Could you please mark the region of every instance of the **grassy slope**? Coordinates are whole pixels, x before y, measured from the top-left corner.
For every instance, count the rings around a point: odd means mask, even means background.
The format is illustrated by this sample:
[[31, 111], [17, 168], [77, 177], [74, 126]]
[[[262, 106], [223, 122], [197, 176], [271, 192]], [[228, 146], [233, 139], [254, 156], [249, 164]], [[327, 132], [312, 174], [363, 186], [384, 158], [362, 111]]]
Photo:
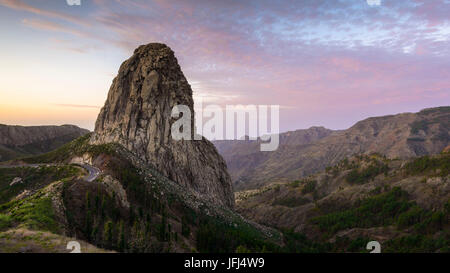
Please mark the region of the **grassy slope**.
[[[84, 174], [84, 171], [80, 168], [73, 166], [66, 165], [64, 166], [43, 166], [36, 168], [28, 167], [8, 168], [6, 169], [0, 168], [0, 204], [4, 203], [26, 190], [32, 191], [37, 190], [55, 181], [65, 178]], [[14, 178], [22, 178], [23, 182], [10, 186], [10, 184]]]
[[[57, 196], [57, 190], [58, 186], [73, 180], [80, 175], [85, 173], [80, 169], [73, 166], [53, 166], [51, 167], [0, 169], [0, 183], [2, 186], [1, 194], [2, 201], [0, 205], [0, 253], [30, 252], [37, 253], [67, 253], [71, 251], [66, 249], [68, 241], [74, 241], [75, 239], [64, 236], [65, 232], [65, 228], [63, 224], [59, 222], [55, 208], [54, 201]], [[80, 240], [75, 240], [80, 242], [83, 252], [106, 252], [95, 247]], [[24, 178], [24, 183], [17, 184], [11, 187], [9, 185], [9, 178], [20, 176]], [[20, 199], [15, 199], [16, 194], [24, 190], [28, 191], [29, 194]]]

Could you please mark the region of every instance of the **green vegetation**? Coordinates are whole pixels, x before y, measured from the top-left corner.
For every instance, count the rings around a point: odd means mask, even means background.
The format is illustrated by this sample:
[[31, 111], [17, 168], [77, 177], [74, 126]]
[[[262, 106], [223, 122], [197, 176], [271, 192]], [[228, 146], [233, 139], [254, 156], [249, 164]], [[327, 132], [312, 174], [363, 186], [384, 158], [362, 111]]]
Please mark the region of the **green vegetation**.
[[419, 120], [417, 121], [416, 121], [411, 124], [410, 123], [411, 130], [410, 130], [412, 134], [416, 134], [420, 132], [418, 131], [422, 131], [421, 130], [426, 132], [428, 128], [429, 124], [429, 121], [425, 120]]
[[[450, 113], [450, 107], [440, 107], [422, 110], [418, 115], [424, 118], [416, 121], [410, 124], [412, 134], [417, 134], [421, 130], [427, 132], [432, 126], [437, 128], [436, 135], [431, 139], [434, 141], [448, 142], [450, 138], [449, 139], [448, 129], [450, 126], [450, 116], [447, 114]], [[421, 138], [411, 138], [407, 140], [418, 140]]]
[[390, 253], [390, 252], [403, 253], [431, 253], [435, 252], [450, 253], [450, 235], [447, 230], [446, 233], [439, 236], [436, 239], [435, 236], [418, 234], [409, 235], [390, 240], [383, 244], [383, 252]]
[[59, 148], [48, 153], [36, 156], [26, 158], [22, 159], [24, 162], [33, 164], [34, 163], [42, 163], [63, 162], [71, 156], [81, 156], [86, 153], [90, 154], [94, 157], [101, 154], [114, 155], [116, 150], [115, 148], [117, 144], [90, 145], [89, 140], [92, 134], [88, 134], [64, 145]]
[[2, 231], [8, 228], [12, 225], [12, 217], [9, 215], [4, 214], [0, 214], [0, 231]]
[[376, 161], [374, 162], [373, 162], [368, 166], [362, 169], [358, 168], [355, 168], [348, 173], [346, 177], [347, 182], [351, 184], [363, 184], [368, 182], [373, 179], [380, 174], [385, 173], [386, 175], [389, 169], [388, 164], [377, 161]]
[[251, 253], [250, 249], [249, 251], [245, 246], [240, 245], [240, 247], [239, 245], [235, 252], [238, 253], [244, 254], [247, 253]]
[[367, 253], [369, 252], [366, 248], [368, 242], [373, 241], [368, 238], [364, 237], [358, 237], [352, 240], [346, 236], [341, 236], [343, 237], [336, 237], [335, 242], [333, 243], [324, 244], [328, 247], [328, 252], [339, 253], [345, 252], [356, 253]]
[[[387, 174], [389, 170], [387, 163], [389, 160], [383, 155], [376, 153], [372, 153], [368, 155], [364, 154], [354, 155], [353, 158], [346, 158], [342, 160], [337, 164], [326, 168], [326, 172], [332, 174], [333, 177], [335, 177], [343, 171], [348, 170], [352, 170], [347, 176], [347, 181], [350, 183], [360, 184], [361, 183], [365, 183], [377, 176], [379, 174], [383, 173]], [[363, 168], [363, 163], [366, 163], [367, 166]]]
[[[69, 177], [76, 176], [82, 174], [82, 170], [74, 166], [65, 165], [63, 166], [42, 166], [34, 168], [30, 167], [24, 167], [0, 169], [0, 204], [8, 201], [26, 189], [31, 190], [37, 190], [53, 182]], [[23, 181], [12, 186], [9, 185], [15, 177], [22, 178]]]
[[[60, 162], [69, 156], [89, 153], [94, 157], [101, 154], [109, 155], [104, 161], [106, 173], [119, 180], [125, 190], [130, 207], [125, 207], [118, 198], [117, 194], [100, 183], [88, 183], [74, 179], [63, 182], [63, 201], [66, 208], [66, 218], [70, 229], [68, 234], [105, 248], [125, 252], [156, 252], [171, 251], [175, 247], [194, 251], [211, 253], [288, 252], [294, 253], [311, 252], [368, 252], [365, 248], [369, 238], [358, 238], [351, 240], [345, 237], [336, 238], [336, 243], [313, 242], [304, 235], [290, 230], [283, 230], [281, 239], [269, 238], [263, 231], [235, 216], [230, 212], [223, 212], [232, 215], [210, 216], [210, 207], [203, 205], [194, 211], [174, 192], [166, 190], [164, 180], [149, 170], [153, 176], [146, 176], [112, 144], [96, 146], [88, 144], [89, 134], [48, 154], [26, 159], [27, 162]], [[448, 230], [449, 208], [442, 211], [427, 211], [408, 199], [408, 194], [399, 188], [389, 189], [379, 187], [372, 192], [373, 196], [355, 203], [352, 207], [325, 209], [319, 207], [317, 211], [323, 214], [311, 219], [311, 223], [317, 226], [322, 233], [322, 239], [328, 239], [339, 231], [355, 227], [366, 228], [395, 225], [400, 230], [408, 229], [412, 234], [387, 242], [384, 251], [401, 252], [405, 246], [412, 251], [445, 251], [448, 244], [448, 232], [435, 236], [439, 231]], [[13, 201], [0, 205], [0, 230], [18, 225], [33, 229], [57, 232], [59, 228], [52, 207], [50, 196], [39, 193], [20, 201]], [[356, 156], [354, 160], [344, 160], [338, 167], [328, 168], [329, 171], [351, 170], [345, 178], [350, 184], [364, 184], [378, 175], [389, 171], [386, 159], [376, 155], [365, 156]], [[41, 182], [36, 182], [37, 189], [52, 181], [76, 175], [79, 169], [67, 166], [63, 169], [44, 169], [43, 173], [36, 174], [35, 180], [32, 174], [38, 170], [20, 170], [28, 174], [22, 176], [17, 173], [0, 172], [0, 177], [6, 177], [2, 181], [9, 181], [16, 177], [28, 177], [27, 186], [41, 176], [47, 178]], [[409, 174], [419, 174], [424, 173], [448, 175], [448, 156], [420, 158], [407, 164], [404, 169]], [[292, 182], [286, 186], [300, 189], [291, 190], [304, 195], [312, 193], [316, 200], [318, 182], [310, 178]], [[288, 195], [275, 199], [272, 204], [292, 208], [311, 202], [308, 198]], [[0, 195], [0, 201], [6, 202], [18, 193], [10, 191], [7, 195]], [[273, 190], [283, 194], [286, 188], [278, 185]], [[8, 192], [9, 184], [1, 182], [8, 189], [0, 193]], [[189, 243], [195, 245], [195, 250], [190, 249]]]
[[445, 177], [450, 174], [450, 153], [444, 153], [437, 156], [424, 156], [413, 160], [409, 162], [405, 165], [404, 169], [407, 175], [423, 175], [428, 174], [432, 176], [438, 176]]
[[413, 203], [408, 201], [407, 193], [396, 187], [387, 193], [383, 193], [360, 202], [360, 204], [350, 209], [331, 213], [311, 219], [312, 223], [319, 225], [320, 230], [329, 234], [333, 234], [340, 230], [358, 227], [365, 228], [377, 226], [385, 226], [393, 224], [399, 216], [413, 206]]
[[[448, 251], [450, 240], [449, 226], [450, 224], [450, 200], [442, 211], [428, 211], [419, 207], [417, 204], [408, 200], [407, 194], [399, 188], [395, 188], [390, 191], [364, 200], [352, 208], [342, 211], [334, 212], [311, 219], [312, 223], [317, 225], [324, 234], [328, 237], [341, 230], [352, 228], [366, 228], [395, 225], [399, 230], [407, 229], [414, 234], [388, 241], [387, 247], [383, 252], [419, 252], [424, 251], [428, 252], [437, 250]], [[436, 240], [434, 234], [444, 231]], [[347, 251], [354, 251], [350, 249]]]
[[[46, 152], [54, 150], [69, 142], [73, 140], [80, 135], [81, 131], [77, 132], [63, 134], [49, 139], [34, 140], [30, 143], [23, 145], [5, 145], [7, 144], [0, 145], [0, 161], [5, 161], [27, 157], [42, 154]], [[26, 130], [22, 132], [26, 134], [31, 134], [31, 131]], [[1, 128], [5, 125], [0, 125]], [[60, 134], [64, 132], [60, 132]], [[5, 130], [8, 131], [8, 129]]]
[[285, 247], [280, 251], [287, 253], [322, 253], [331, 251], [329, 244], [323, 244], [309, 240], [305, 235], [295, 232], [291, 229], [284, 229], [283, 233], [285, 241]]
[[306, 198], [302, 197], [297, 197], [293, 196], [291, 197], [279, 198], [275, 200], [272, 204], [273, 205], [278, 205], [292, 208], [295, 207], [301, 206], [310, 202], [310, 200]]
[[224, 223], [220, 219], [210, 218], [205, 218], [200, 221], [196, 236], [196, 247], [200, 252], [211, 253], [234, 253], [240, 246], [240, 250], [245, 249], [251, 252], [257, 253], [263, 250], [273, 252], [280, 251], [279, 247], [272, 243], [265, 241], [259, 234], [255, 233], [255, 229], [249, 226], [243, 225], [237, 227]]
[[437, 114], [441, 113], [443, 114], [450, 113], [450, 106], [441, 106], [443, 107], [439, 107], [431, 108], [423, 109], [423, 110], [419, 112], [419, 114], [424, 115], [434, 114], [439, 113]]
[[316, 190], [317, 182], [318, 181], [313, 180], [306, 182], [306, 183], [302, 190], [302, 193], [305, 194], [311, 193], [315, 191]]
[[7, 216], [2, 219], [8, 219], [9, 225], [10, 227], [14, 223], [20, 224], [19, 226], [34, 230], [39, 230], [48, 231], [56, 233], [60, 231], [60, 227], [57, 223], [52, 205], [52, 199], [48, 196], [42, 190], [32, 196], [19, 201], [13, 201], [0, 206], [0, 213], [6, 213]]
[[18, 151], [17, 151], [12, 147], [7, 147], [3, 145], [0, 145], [0, 161], [7, 161], [12, 159], [21, 157], [25, 156], [25, 155]]

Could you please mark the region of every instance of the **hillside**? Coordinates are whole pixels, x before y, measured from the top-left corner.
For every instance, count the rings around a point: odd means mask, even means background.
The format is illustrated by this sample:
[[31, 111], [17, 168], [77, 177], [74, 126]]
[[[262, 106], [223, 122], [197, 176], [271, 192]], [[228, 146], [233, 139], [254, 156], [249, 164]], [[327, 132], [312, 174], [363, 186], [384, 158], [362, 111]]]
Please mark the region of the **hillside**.
[[[1, 197], [0, 204], [0, 238], [7, 236], [16, 229], [23, 229], [77, 238], [100, 248], [122, 252], [234, 252], [238, 247], [260, 252], [263, 248], [272, 251], [280, 251], [284, 244], [282, 235], [277, 231], [246, 220], [228, 208], [211, 203], [191, 190], [181, 186], [167, 178], [118, 144], [89, 145], [89, 134], [50, 153], [25, 159], [21, 162], [29, 164], [48, 163], [53, 165], [34, 167], [10, 167], [0, 168]], [[84, 170], [71, 162], [91, 164], [101, 170], [100, 176], [92, 182], [87, 182], [82, 178], [87, 174]], [[23, 178], [24, 182], [11, 185], [15, 177]], [[0, 240], [0, 251], [5, 247]]]
[[[379, 240], [383, 246], [383, 252], [421, 252], [448, 251], [449, 239], [450, 188], [448, 183], [450, 167], [450, 154], [446, 153], [409, 160], [391, 159], [375, 154], [355, 156], [321, 172], [301, 180], [270, 185], [258, 190], [236, 193], [236, 212], [203, 199], [194, 192], [166, 178], [153, 168], [118, 144], [90, 145], [89, 134], [50, 153], [25, 159], [22, 164], [49, 163], [38, 167], [5, 166], [0, 169], [0, 252], [56, 252], [63, 251], [59, 244], [47, 246], [43, 238], [55, 238], [55, 242], [66, 242], [68, 237], [77, 237], [86, 247], [84, 251], [155, 252], [343, 252], [365, 251], [365, 244], [371, 240]], [[100, 169], [102, 173], [92, 182], [85, 181], [86, 171], [73, 163], [91, 165]], [[17, 177], [23, 178], [23, 183], [10, 184]], [[30, 248], [21, 248], [25, 244]]]
[[450, 251], [450, 153], [444, 153], [436, 155], [419, 157], [411, 160], [391, 159], [376, 154], [355, 156], [344, 160], [333, 167], [300, 180], [295, 180], [288, 183], [275, 183], [260, 189], [236, 193], [236, 208], [243, 216], [262, 224], [285, 230], [290, 230], [305, 235], [308, 239], [327, 246], [330, 251], [363, 251], [368, 241], [377, 240], [382, 244], [383, 252], [423, 252]]
[[18, 126], [4, 125], [0, 124], [0, 161], [5, 161], [21, 157], [45, 153], [55, 149], [73, 140], [90, 132], [89, 131], [72, 125], [54, 126]]
[[[315, 128], [282, 134], [279, 150], [269, 153], [259, 151], [259, 144], [255, 141], [227, 141], [225, 146], [222, 142], [214, 142], [225, 159], [236, 190], [253, 189], [263, 186], [274, 181], [288, 181], [298, 179], [324, 169], [329, 166], [336, 164], [343, 159], [356, 154], [362, 154], [379, 153], [385, 155], [389, 158], [399, 158], [404, 159], [419, 156], [438, 153], [450, 144], [449, 130], [450, 126], [450, 106], [426, 109], [418, 113], [407, 113], [388, 116], [369, 118], [359, 122], [347, 130], [337, 131], [332, 131], [321, 128]], [[293, 136], [306, 134], [313, 136], [296, 141]]]

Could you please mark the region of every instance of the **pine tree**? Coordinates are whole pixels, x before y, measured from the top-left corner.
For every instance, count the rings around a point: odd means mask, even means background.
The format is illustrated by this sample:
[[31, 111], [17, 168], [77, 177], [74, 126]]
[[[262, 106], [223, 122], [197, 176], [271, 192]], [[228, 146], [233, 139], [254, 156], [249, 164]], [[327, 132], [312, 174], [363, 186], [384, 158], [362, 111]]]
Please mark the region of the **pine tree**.
[[101, 215], [102, 219], [105, 219], [106, 214], [105, 209], [106, 211], [106, 199], [104, 195], [102, 199], [101, 211]]
[[91, 241], [95, 242], [93, 243], [97, 242], [98, 229], [98, 225], [95, 225], [93, 229], [92, 230], [90, 237]]
[[86, 193], [86, 210], [89, 210], [91, 208], [90, 197], [90, 193], [88, 190]]
[[89, 241], [91, 238], [91, 237], [92, 229], [91, 231], [92, 225], [92, 217], [91, 212], [89, 209], [86, 214], [85, 223], [85, 233]]
[[112, 221], [107, 221], [104, 226], [104, 239], [106, 247], [112, 248], [113, 236], [113, 225]]
[[125, 251], [125, 234], [124, 225], [123, 221], [120, 221], [119, 228], [120, 231], [119, 231], [117, 247], [121, 253]]
[[188, 238], [190, 235], [190, 229], [187, 223], [187, 220], [185, 216], [183, 216], [182, 219], [182, 229], [181, 233], [184, 237]]
[[94, 207], [95, 205], [94, 210], [97, 214], [100, 206], [100, 200], [99, 195], [98, 193], [95, 197], [95, 200]]
[[162, 219], [159, 232], [160, 241], [166, 241], [166, 228], [167, 222], [165, 213], [163, 211], [162, 218]]

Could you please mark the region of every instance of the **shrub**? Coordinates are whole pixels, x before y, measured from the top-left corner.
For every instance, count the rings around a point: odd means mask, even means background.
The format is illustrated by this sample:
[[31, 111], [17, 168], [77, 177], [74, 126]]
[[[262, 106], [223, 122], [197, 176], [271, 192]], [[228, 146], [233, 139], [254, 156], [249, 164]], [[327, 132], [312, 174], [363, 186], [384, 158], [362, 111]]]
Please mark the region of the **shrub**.
[[379, 162], [375, 162], [377, 163], [373, 163], [369, 166], [361, 170], [357, 168], [354, 169], [349, 172], [346, 177], [347, 182], [351, 183], [352, 184], [363, 184], [368, 182], [373, 179], [380, 174], [383, 173], [387, 174], [389, 168], [387, 164]]
[[9, 228], [12, 224], [12, 220], [11, 216], [3, 214], [0, 214], [0, 230], [3, 230]]
[[303, 188], [302, 191], [303, 195], [304, 194], [310, 193], [315, 191], [317, 185], [317, 181], [313, 180], [310, 181], [309, 180]]
[[290, 208], [301, 206], [310, 202], [309, 199], [301, 197], [285, 197], [287, 198], [283, 198], [277, 199], [275, 200], [272, 205], [278, 205], [288, 207], [292, 207]]
[[439, 169], [439, 175], [444, 178], [450, 174], [450, 154], [440, 154], [442, 155], [432, 157], [430, 156], [424, 156], [413, 160], [407, 163], [404, 168], [406, 174], [411, 175], [425, 174], [430, 173], [434, 175]]
[[377, 195], [366, 199], [360, 202], [360, 204], [352, 208], [342, 211], [334, 212], [310, 219], [312, 223], [317, 224], [322, 231], [333, 234], [338, 231], [349, 228], [361, 227], [366, 228], [376, 226], [382, 226], [392, 224], [397, 217], [402, 213], [408, 210], [414, 203], [408, 201], [406, 192], [402, 191], [400, 188], [396, 187], [389, 192]]
[[410, 130], [412, 134], [416, 134], [421, 130], [426, 131], [428, 128], [428, 122], [425, 120], [419, 120], [421, 121], [417, 121], [413, 122], [410, 126], [411, 128], [411, 130]]

